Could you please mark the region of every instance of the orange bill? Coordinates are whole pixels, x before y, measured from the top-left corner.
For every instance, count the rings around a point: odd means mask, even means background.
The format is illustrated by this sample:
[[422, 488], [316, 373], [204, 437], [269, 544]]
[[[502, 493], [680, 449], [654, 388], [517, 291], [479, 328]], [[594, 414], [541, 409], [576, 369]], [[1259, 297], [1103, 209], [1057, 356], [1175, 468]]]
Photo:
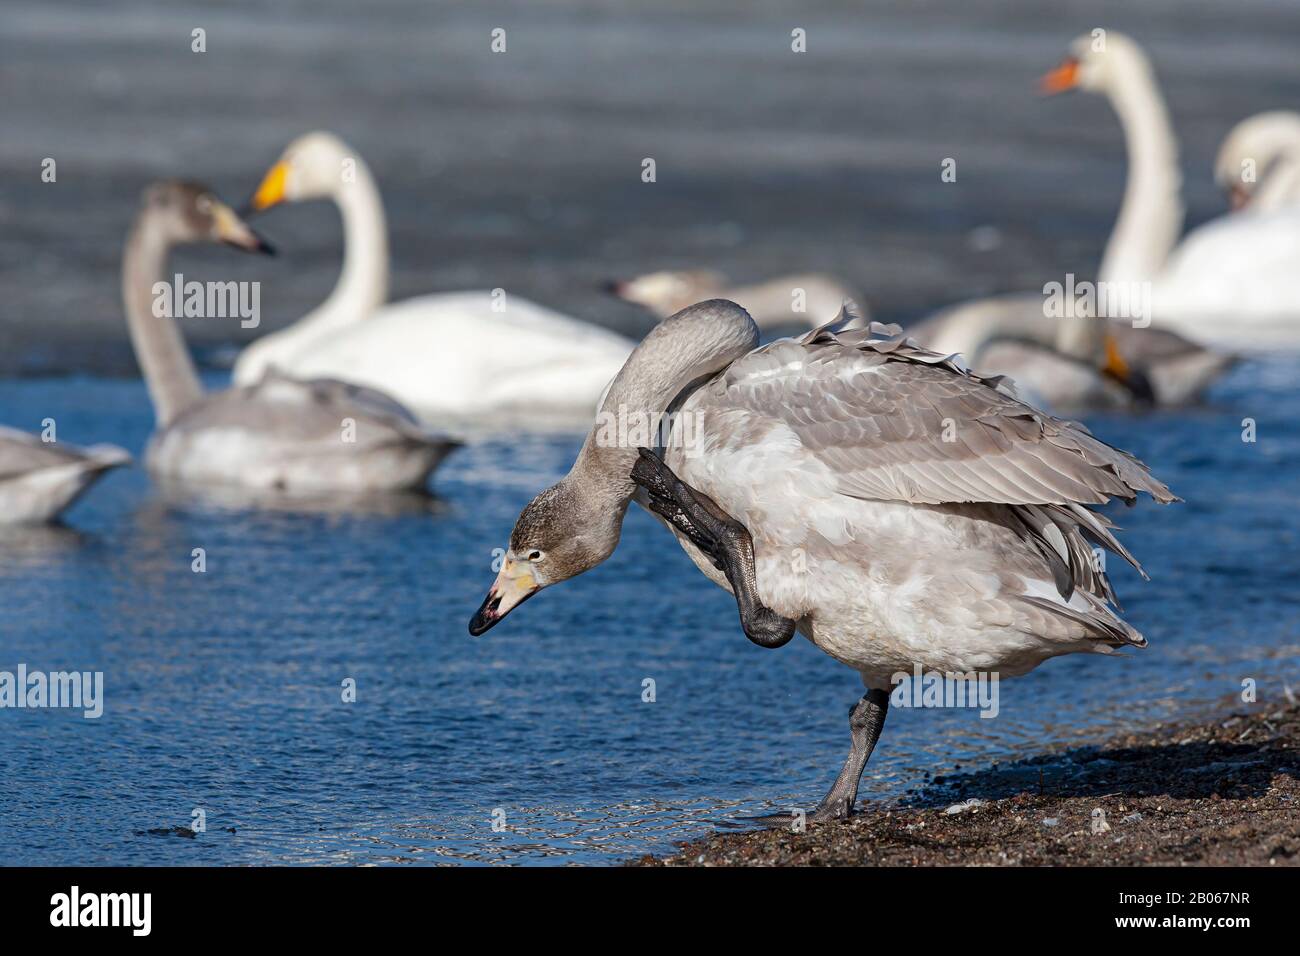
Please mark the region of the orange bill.
[[283, 202], [286, 197], [285, 191], [288, 172], [288, 165], [282, 162], [277, 162], [266, 174], [250, 202], [253, 211], [262, 211]]
[[1042, 77], [1040, 81], [1040, 90], [1045, 94], [1051, 95], [1067, 91], [1076, 87], [1078, 83], [1079, 65], [1075, 58], [1071, 57], [1066, 59], [1057, 67]]

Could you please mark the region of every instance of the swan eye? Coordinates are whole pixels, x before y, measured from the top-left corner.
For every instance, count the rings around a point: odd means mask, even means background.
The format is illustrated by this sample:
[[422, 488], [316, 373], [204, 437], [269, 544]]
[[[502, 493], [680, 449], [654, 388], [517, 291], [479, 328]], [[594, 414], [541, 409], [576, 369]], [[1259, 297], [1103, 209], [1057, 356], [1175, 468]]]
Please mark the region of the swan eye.
[[541, 560], [544, 556], [543, 552], [539, 550], [531, 550], [526, 557], [529, 562], [535, 562]]

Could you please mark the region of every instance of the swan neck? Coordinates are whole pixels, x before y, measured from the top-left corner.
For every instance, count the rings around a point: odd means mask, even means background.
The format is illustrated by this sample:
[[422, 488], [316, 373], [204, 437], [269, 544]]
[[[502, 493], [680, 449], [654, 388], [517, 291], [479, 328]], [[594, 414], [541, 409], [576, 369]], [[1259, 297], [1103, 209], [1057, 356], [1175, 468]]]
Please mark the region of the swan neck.
[[569, 476], [598, 491], [610, 505], [629, 502], [637, 489], [630, 476], [640, 447], [658, 448], [672, 415], [693, 389], [759, 345], [758, 328], [747, 313], [730, 301], [713, 300], [686, 309], [656, 326], [635, 348], [612, 383]]
[[1252, 212], [1263, 214], [1272, 213], [1296, 204], [1300, 202], [1300, 163], [1288, 157], [1277, 160], [1268, 171], [1263, 183], [1248, 208]]
[[1055, 348], [1057, 352], [1091, 364], [1100, 364], [1105, 354], [1105, 335], [1107, 319], [1099, 317], [1093, 311], [1088, 313], [1059, 318], [1056, 337]]
[[389, 271], [387, 226], [381, 198], [368, 168], [359, 157], [355, 157], [351, 181], [340, 181], [333, 195], [341, 214], [344, 239], [343, 267], [336, 285], [318, 312], [321, 326], [338, 327], [366, 319], [388, 299]]
[[1128, 174], [1121, 209], [1104, 254], [1099, 275], [1101, 281], [1152, 282], [1166, 264], [1181, 231], [1184, 211], [1181, 199], [1181, 175], [1178, 163], [1178, 147], [1168, 113], [1149, 63], [1136, 56], [1126, 63], [1111, 88], [1110, 99], [1122, 126], [1128, 157]]
[[160, 223], [147, 211], [140, 214], [128, 237], [123, 259], [122, 289], [129, 334], [153, 405], [158, 426], [164, 427], [201, 397], [202, 391], [195, 366], [186, 346], [177, 320], [172, 314], [173, 292], [170, 281], [164, 278], [171, 241]]

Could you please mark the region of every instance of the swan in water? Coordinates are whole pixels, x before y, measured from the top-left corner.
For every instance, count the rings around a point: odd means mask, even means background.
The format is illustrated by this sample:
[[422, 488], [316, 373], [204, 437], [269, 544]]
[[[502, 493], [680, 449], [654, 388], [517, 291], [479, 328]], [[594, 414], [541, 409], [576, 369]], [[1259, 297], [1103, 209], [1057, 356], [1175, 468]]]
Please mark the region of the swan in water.
[[[344, 228], [344, 266], [336, 286], [324, 303], [288, 328], [259, 338], [243, 350], [233, 371], [236, 384], [252, 384], [273, 367], [299, 377], [326, 376], [386, 390], [426, 420], [455, 421], [467, 427], [563, 426], [588, 420], [600, 396], [635, 346], [633, 339], [497, 289], [430, 294], [387, 305], [388, 247], [383, 207], [373, 176], [357, 152], [331, 133], [313, 131], [292, 142], [266, 174], [249, 203], [257, 213], [286, 202], [328, 198], [339, 206]], [[844, 294], [821, 282], [806, 289], [810, 305], [838, 309]], [[759, 312], [760, 326], [789, 320], [788, 309]], [[791, 291], [783, 291], [788, 307]]]
[[234, 381], [251, 385], [271, 367], [298, 377], [326, 376], [384, 389], [425, 419], [475, 422], [589, 418], [601, 392], [634, 348], [634, 340], [499, 290], [431, 294], [387, 305], [388, 265], [387, 236], [383, 208], [374, 179], [358, 154], [334, 135], [315, 131], [292, 142], [264, 177], [249, 205], [260, 212], [282, 203], [327, 197], [341, 210], [344, 232], [344, 265], [336, 287], [322, 305], [286, 329], [263, 336], [244, 349], [235, 366]]
[[[1074, 317], [1047, 317], [1046, 294], [1026, 293], [993, 297], [947, 308], [909, 330], [919, 341], [939, 352], [961, 352], [973, 367], [1010, 374], [1025, 394], [1058, 411], [1154, 404], [1181, 405], [1194, 401], [1237, 360], [1235, 356], [1213, 351], [1142, 315], [1117, 316], [1111, 307], [1100, 320], [1096, 303], [1080, 306]], [[1131, 289], [1140, 277], [1157, 275], [1174, 249], [1183, 219], [1176, 142], [1145, 57], [1131, 38], [1109, 31], [1105, 54], [1094, 53], [1092, 35], [1079, 38], [1072, 46], [1073, 55], [1043, 79], [1044, 92], [1056, 93], [1082, 85], [1109, 93], [1121, 119], [1129, 152], [1128, 179], [1120, 212], [1105, 251], [1095, 289]]]
[[1266, 214], [1300, 205], [1300, 113], [1285, 111], [1271, 111], [1254, 115], [1236, 125], [1224, 139], [1215, 161], [1215, 180], [1228, 195], [1233, 209], [1246, 209], [1253, 213]]
[[53, 521], [108, 471], [131, 462], [131, 456], [123, 449], [109, 444], [99, 444], [85, 448], [61, 442], [47, 442], [36, 436], [0, 425], [0, 524], [33, 524]]
[[[618, 297], [647, 309], [660, 319], [666, 318], [695, 303], [710, 299], [727, 299], [741, 305], [762, 329], [784, 325], [816, 325], [827, 315], [834, 315], [845, 301], [862, 302], [858, 292], [833, 277], [818, 273], [793, 274], [749, 285], [737, 286], [728, 282], [725, 276], [709, 270], [668, 270], [644, 274], [628, 280], [610, 282], [609, 291]], [[870, 318], [865, 311], [860, 321]]]
[[270, 248], [204, 185], [170, 180], [148, 187], [127, 241], [123, 263], [123, 295], [130, 336], [155, 409], [156, 427], [146, 451], [146, 466], [160, 478], [194, 484], [229, 485], [276, 493], [307, 494], [335, 491], [358, 493], [423, 489], [430, 474], [457, 443], [426, 431], [403, 407], [381, 392], [327, 379], [301, 381], [278, 374], [266, 375], [257, 384], [204, 394], [171, 308], [160, 307], [156, 286], [165, 286], [167, 258], [172, 245], [216, 240], [247, 250], [268, 252]]
[[[844, 817], [852, 810], [861, 773], [881, 730], [895, 677], [920, 666], [931, 672], [1022, 674], [1057, 654], [1145, 646], [1146, 640], [1111, 609], [1115, 594], [1091, 547], [1098, 544], [1137, 565], [1093, 506], [1146, 493], [1161, 503], [1178, 500], [1139, 460], [1096, 439], [1083, 426], [1051, 417], [1014, 399], [999, 378], [983, 378], [881, 326], [851, 332], [826, 327], [760, 348], [756, 324], [737, 304], [716, 299], [692, 306], [657, 326], [635, 350], [610, 388], [599, 417], [566, 477], [531, 500], [515, 523], [500, 573], [469, 627], [478, 636], [539, 591], [595, 567], [613, 553], [631, 500], [658, 514], [702, 573], [735, 595], [747, 637], [763, 646], [781, 646], [798, 631], [832, 657], [858, 671], [868, 692], [850, 713], [852, 751], [832, 789], [810, 816], [815, 820]], [[658, 452], [636, 447], [636, 432], [663, 436]]]
[[962, 353], [972, 367], [1009, 375], [1026, 399], [1059, 412], [1183, 405], [1199, 400], [1207, 388], [1238, 360], [1236, 356], [1211, 350], [1168, 330], [1096, 319], [1086, 307], [1074, 317], [1050, 318], [1045, 314], [1045, 294], [1013, 293], [964, 303], [944, 309], [909, 329], [909, 333], [929, 348], [945, 354]]
[[1149, 60], [1135, 40], [1111, 30], [1095, 40], [1090, 34], [1075, 39], [1066, 60], [1043, 80], [1046, 93], [1076, 89], [1105, 94], [1120, 119], [1129, 153], [1130, 171], [1120, 216], [1105, 251], [1099, 279], [1115, 288], [1139, 291], [1145, 286], [1151, 291], [1148, 316], [1157, 328], [1180, 332], [1198, 341], [1247, 349], [1300, 346], [1300, 210], [1288, 210], [1264, 216], [1228, 214], [1198, 228], [1177, 243], [1183, 216], [1176, 138]]

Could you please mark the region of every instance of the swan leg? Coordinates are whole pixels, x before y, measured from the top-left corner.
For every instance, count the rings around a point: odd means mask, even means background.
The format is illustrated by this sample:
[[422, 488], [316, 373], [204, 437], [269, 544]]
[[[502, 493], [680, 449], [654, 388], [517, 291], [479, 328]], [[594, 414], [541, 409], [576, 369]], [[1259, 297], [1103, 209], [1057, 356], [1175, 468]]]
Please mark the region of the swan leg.
[[749, 639], [760, 646], [774, 648], [789, 643], [795, 632], [796, 622], [784, 617], [762, 604], [758, 596], [752, 539], [747, 529], [721, 509], [712, 499], [681, 481], [654, 451], [641, 447], [638, 460], [631, 473], [633, 481], [646, 490], [651, 508], [681, 532], [725, 574], [736, 599], [744, 632]]
[[[882, 730], [889, 703], [888, 691], [871, 690], [850, 709], [851, 750], [831, 789], [807, 818], [808, 822], [818, 823], [847, 819], [852, 813], [861, 776]], [[778, 813], [741, 818], [746, 822], [774, 827], [781, 826], [788, 827], [799, 821], [798, 814]]]
[[889, 706], [889, 694], [886, 690], [872, 689], [850, 709], [851, 750], [833, 786], [814, 811], [811, 818], [815, 823], [833, 819], [847, 819], [853, 810], [862, 773], [881, 734]]

